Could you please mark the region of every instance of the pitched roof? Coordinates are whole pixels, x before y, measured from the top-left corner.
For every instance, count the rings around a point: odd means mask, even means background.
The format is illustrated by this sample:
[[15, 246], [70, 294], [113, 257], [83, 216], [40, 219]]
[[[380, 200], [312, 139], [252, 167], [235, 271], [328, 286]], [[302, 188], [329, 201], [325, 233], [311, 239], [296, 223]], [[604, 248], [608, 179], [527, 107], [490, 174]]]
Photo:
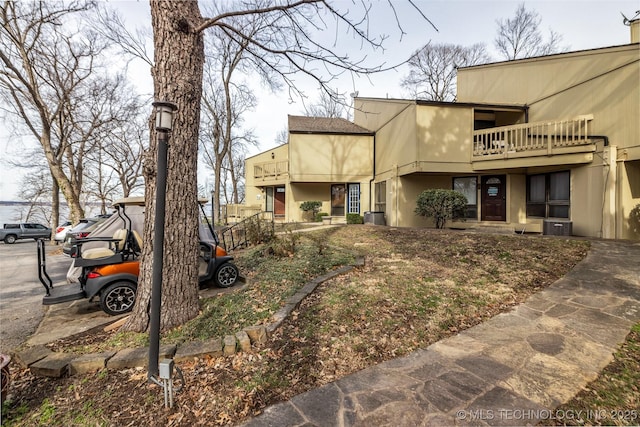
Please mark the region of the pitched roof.
[[312, 117], [302, 116], [296, 116], [288, 115], [288, 127], [290, 133], [327, 133], [350, 134], [373, 134], [372, 131], [357, 125], [345, 119], [341, 118]]

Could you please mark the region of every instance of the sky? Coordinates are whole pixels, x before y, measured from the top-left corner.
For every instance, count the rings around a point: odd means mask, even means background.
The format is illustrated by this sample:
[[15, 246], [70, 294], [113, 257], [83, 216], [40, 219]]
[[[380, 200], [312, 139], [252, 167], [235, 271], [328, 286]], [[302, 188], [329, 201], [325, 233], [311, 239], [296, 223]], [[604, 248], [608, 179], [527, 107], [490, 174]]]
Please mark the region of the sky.
[[[490, 54], [498, 60], [498, 55], [493, 45], [498, 20], [512, 17], [520, 1], [510, 0], [487, 1], [483, 0], [413, 0], [437, 29], [437, 31], [404, 1], [394, 2], [403, 33], [401, 33], [386, 0], [374, 0], [369, 28], [372, 34], [386, 33], [385, 50], [373, 52], [361, 48], [361, 44], [341, 31], [328, 31], [318, 34], [318, 39], [332, 43], [338, 38], [335, 48], [348, 52], [352, 58], [366, 57], [370, 64], [401, 64], [415, 51], [428, 43], [453, 43], [467, 46], [476, 43], [485, 43]], [[526, 10], [536, 10], [542, 19], [540, 27], [545, 35], [551, 29], [562, 36], [561, 45], [571, 51], [625, 44], [630, 42], [630, 29], [624, 25], [621, 13], [631, 19], [640, 8], [639, 0], [547, 0], [525, 2]], [[291, 104], [286, 92], [273, 94], [254, 82], [254, 88], [260, 102], [255, 110], [246, 116], [246, 124], [253, 129], [261, 144], [246, 155], [250, 156], [277, 146], [276, 137], [287, 126], [287, 115], [302, 115], [305, 111], [300, 101]], [[360, 97], [378, 97], [401, 98], [404, 94], [399, 85], [401, 78], [409, 72], [405, 67], [363, 78], [346, 75], [331, 84], [332, 88], [346, 94], [357, 92]], [[6, 159], [15, 157], [16, 150], [34, 141], [15, 141], [7, 136], [5, 123], [0, 122], [0, 200], [17, 200], [22, 172], [6, 164]], [[131, 26], [151, 25], [148, 1], [124, 0], [112, 0], [107, 3], [117, 9]], [[151, 93], [152, 87], [148, 66], [132, 62], [128, 74], [142, 93]], [[296, 81], [307, 93], [311, 102], [318, 99], [317, 85], [299, 76]], [[341, 11], [354, 6], [351, 0], [332, 1]], [[199, 172], [199, 183], [206, 186], [210, 173], [204, 170]]]

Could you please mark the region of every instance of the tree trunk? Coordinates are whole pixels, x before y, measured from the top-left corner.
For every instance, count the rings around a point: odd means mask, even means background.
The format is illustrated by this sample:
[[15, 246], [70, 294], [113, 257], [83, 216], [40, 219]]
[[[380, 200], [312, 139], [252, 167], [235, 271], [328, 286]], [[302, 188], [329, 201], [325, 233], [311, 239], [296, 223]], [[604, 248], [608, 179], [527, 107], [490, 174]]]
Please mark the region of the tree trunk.
[[55, 231], [60, 223], [59, 219], [60, 215], [60, 206], [59, 187], [57, 184], [56, 180], [52, 178], [52, 194], [51, 192], [52, 199], [51, 222], [50, 226], [53, 231], [51, 236], [51, 240], [53, 240], [55, 235]]
[[[196, 0], [172, 1], [150, 0], [154, 36], [155, 64], [153, 71], [155, 100], [177, 103], [178, 109], [174, 115], [173, 131], [169, 136], [164, 255], [160, 329], [164, 331], [183, 324], [197, 315], [199, 311], [198, 292], [198, 267], [197, 263], [199, 247], [197, 193], [197, 159], [199, 124], [204, 57], [203, 35], [194, 31], [202, 20]], [[152, 129], [149, 149], [145, 160], [145, 190], [146, 200], [144, 241], [136, 304], [124, 329], [136, 331], [148, 330], [151, 288], [154, 221], [155, 212], [157, 141], [155, 133]]]
[[54, 187], [59, 189], [62, 193], [68, 205], [70, 218], [74, 224], [84, 217], [84, 211], [80, 203], [80, 197], [79, 195], [80, 189], [74, 190], [71, 182], [65, 173], [62, 164], [56, 156], [51, 145], [51, 133], [49, 125], [45, 127], [40, 138], [40, 142], [47, 160], [54, 184]]

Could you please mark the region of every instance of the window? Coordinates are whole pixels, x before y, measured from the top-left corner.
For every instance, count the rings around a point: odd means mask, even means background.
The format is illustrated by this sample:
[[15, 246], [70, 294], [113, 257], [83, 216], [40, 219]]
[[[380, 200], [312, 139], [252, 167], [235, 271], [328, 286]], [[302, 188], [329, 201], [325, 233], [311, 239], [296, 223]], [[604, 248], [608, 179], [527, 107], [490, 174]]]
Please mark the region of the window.
[[356, 183], [357, 184], [348, 184], [348, 213], [353, 213], [360, 214], [360, 185]]
[[375, 184], [375, 211], [380, 212], [386, 212], [386, 181], [382, 181]]
[[569, 218], [570, 212], [570, 171], [563, 171], [552, 173], [527, 176], [527, 216], [549, 218]]
[[463, 217], [469, 219], [477, 219], [477, 177], [457, 177], [453, 179], [453, 190], [460, 192], [467, 198], [467, 205]]
[[274, 211], [273, 204], [273, 187], [266, 187], [266, 196], [265, 200], [266, 202], [265, 211], [269, 212], [273, 212]]

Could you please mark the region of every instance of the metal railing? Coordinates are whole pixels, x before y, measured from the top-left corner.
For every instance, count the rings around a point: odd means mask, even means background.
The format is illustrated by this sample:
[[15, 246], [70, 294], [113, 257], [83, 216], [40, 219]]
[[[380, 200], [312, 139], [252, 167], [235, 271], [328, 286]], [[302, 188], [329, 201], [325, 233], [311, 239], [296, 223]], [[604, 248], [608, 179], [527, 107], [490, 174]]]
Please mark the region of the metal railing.
[[584, 115], [576, 118], [549, 122], [537, 122], [506, 126], [474, 131], [473, 156], [500, 155], [517, 152], [541, 150], [546, 150], [546, 154], [552, 154], [552, 150], [556, 148], [584, 145], [594, 143], [590, 137], [590, 123], [593, 119], [593, 115]]
[[221, 245], [228, 251], [232, 251], [239, 248], [247, 247], [252, 244], [257, 244], [268, 240], [272, 238], [275, 232], [274, 225], [274, 218], [272, 212], [259, 212], [233, 225], [218, 231], [218, 235]]

